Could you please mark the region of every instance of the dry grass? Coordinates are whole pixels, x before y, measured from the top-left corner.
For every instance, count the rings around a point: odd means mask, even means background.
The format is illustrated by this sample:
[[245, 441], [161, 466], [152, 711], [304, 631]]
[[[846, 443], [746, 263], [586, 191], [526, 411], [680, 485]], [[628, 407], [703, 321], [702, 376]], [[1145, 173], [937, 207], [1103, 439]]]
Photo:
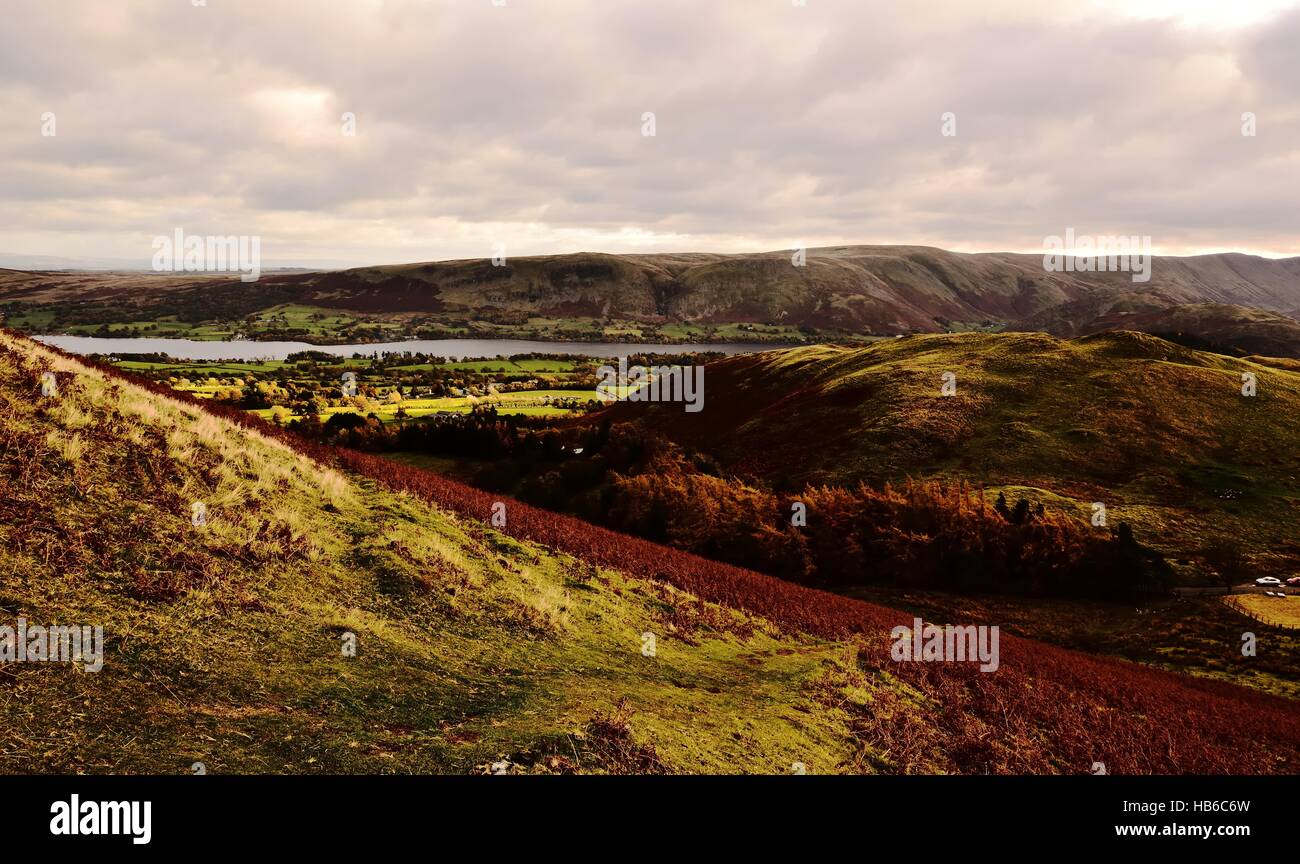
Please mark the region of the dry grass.
[[1222, 598], [1226, 606], [1271, 626], [1289, 629], [1300, 629], [1300, 596], [1292, 595], [1284, 598], [1272, 597], [1260, 594], [1243, 594], [1239, 595], [1228, 595]]

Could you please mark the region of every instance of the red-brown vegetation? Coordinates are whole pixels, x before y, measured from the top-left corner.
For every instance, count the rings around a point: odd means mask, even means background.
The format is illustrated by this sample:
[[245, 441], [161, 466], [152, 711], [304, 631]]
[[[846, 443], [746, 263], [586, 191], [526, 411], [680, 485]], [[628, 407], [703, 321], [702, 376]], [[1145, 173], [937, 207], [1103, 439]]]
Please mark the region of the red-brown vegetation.
[[[912, 623], [909, 614], [806, 587], [641, 540], [517, 502], [507, 501], [507, 533], [640, 578], [662, 580], [706, 600], [762, 616], [781, 628], [855, 643], [859, 669], [872, 678], [888, 675], [914, 688], [921, 697], [914, 702], [888, 696], [860, 710], [856, 725], [869, 744], [888, 747], [891, 757], [885, 769], [901, 772], [930, 769], [972, 773], [1088, 773], [1095, 762], [1104, 762], [1109, 773], [1295, 773], [1300, 767], [1300, 705], [1231, 685], [1183, 676], [1003, 635], [999, 671], [982, 674], [973, 663], [896, 663], [890, 659], [890, 628]], [[311, 443], [237, 409], [190, 400], [195, 406], [284, 442], [319, 462], [354, 472], [468, 518], [486, 522], [500, 497], [373, 455]], [[189, 398], [106, 365], [97, 366], [106, 372], [175, 399]], [[929, 724], [907, 722], [909, 712], [927, 712]]]

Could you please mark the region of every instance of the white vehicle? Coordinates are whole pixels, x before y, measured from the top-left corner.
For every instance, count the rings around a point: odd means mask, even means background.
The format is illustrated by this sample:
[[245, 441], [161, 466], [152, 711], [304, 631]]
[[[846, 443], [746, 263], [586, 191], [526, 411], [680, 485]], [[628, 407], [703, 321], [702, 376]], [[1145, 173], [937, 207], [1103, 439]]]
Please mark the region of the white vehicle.
[[1262, 577], [1255, 580], [1255, 584], [1260, 585], [1275, 586], [1279, 586], [1283, 584], [1281, 580], [1275, 577], [1267, 576], [1269, 577]]

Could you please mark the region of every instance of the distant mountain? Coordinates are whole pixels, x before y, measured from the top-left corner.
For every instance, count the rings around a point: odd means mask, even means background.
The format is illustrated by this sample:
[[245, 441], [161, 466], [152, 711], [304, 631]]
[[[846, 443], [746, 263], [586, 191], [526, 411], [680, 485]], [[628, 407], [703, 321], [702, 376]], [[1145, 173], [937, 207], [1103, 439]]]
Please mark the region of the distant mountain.
[[1051, 323], [1054, 312], [1066, 319], [1051, 330], [1070, 336], [1069, 328], [1088, 324], [1104, 312], [1157, 310], [1184, 304], [1228, 304], [1291, 316], [1300, 311], [1300, 258], [1271, 259], [1235, 254], [1155, 258], [1149, 283], [1134, 283], [1128, 273], [1064, 273], [1044, 271], [1042, 256], [1010, 253], [958, 253], [925, 247], [848, 246], [807, 250], [805, 267], [794, 267], [790, 251], [748, 255], [682, 254], [630, 255], [581, 254], [510, 259], [501, 267], [483, 259], [369, 268], [271, 278], [274, 282], [299, 286], [300, 302], [365, 311], [459, 313], [519, 311], [538, 316], [627, 318], [662, 322], [747, 323], [797, 326], [811, 331], [874, 335], [999, 327], [1038, 329], [1037, 322]]
[[[727, 338], [749, 330], [771, 337], [839, 338], [982, 329], [1041, 330], [1066, 337], [1091, 332], [1117, 321], [1124, 327], [1164, 333], [1183, 329], [1206, 345], [1219, 345], [1236, 354], [1269, 351], [1300, 358], [1300, 344], [1288, 321], [1300, 313], [1300, 258], [1270, 259], [1234, 253], [1154, 259], [1150, 282], [1135, 283], [1128, 272], [1047, 272], [1041, 255], [1009, 253], [959, 253], [918, 246], [847, 246], [806, 250], [805, 266], [794, 266], [791, 251], [734, 255], [701, 253], [625, 255], [587, 253], [506, 259], [500, 267], [485, 259], [370, 267], [324, 272], [268, 273], [255, 285], [199, 274], [121, 274], [98, 282], [96, 274], [0, 273], [0, 303], [63, 304], [56, 320], [63, 325], [144, 320], [163, 314], [185, 321], [211, 321], [213, 316], [243, 317], [283, 303], [348, 311], [372, 317], [417, 316], [426, 327], [462, 332], [484, 321], [490, 326], [538, 329], [538, 338], [565, 338], [565, 328], [544, 332], [542, 322], [582, 321], [599, 336], [603, 321], [642, 324], [650, 335], [672, 336], [660, 328], [687, 327], [682, 335]], [[1173, 319], [1162, 311], [1190, 305], [1207, 308]], [[1271, 313], [1257, 316], [1224, 307]]]
[[1269, 259], [1237, 254], [1155, 259], [1149, 283], [1133, 283], [1128, 273], [1051, 273], [1044, 271], [1042, 256], [1010, 253], [958, 253], [925, 247], [850, 246], [807, 250], [805, 267], [793, 266], [789, 251], [746, 255], [682, 254], [630, 255], [579, 254], [509, 259], [499, 267], [484, 259], [367, 268], [287, 278], [305, 286], [310, 296], [337, 303], [350, 301], [410, 312], [417, 301], [402, 291], [387, 297], [386, 287], [425, 288], [423, 311], [451, 305], [472, 308], [493, 305], [522, 308], [545, 314], [620, 314], [694, 320], [775, 322], [793, 320], [813, 326], [889, 334], [904, 329], [935, 330], [952, 323], [1012, 322], [1060, 303], [1099, 293], [1156, 293], [1176, 303], [1219, 302], [1289, 313], [1300, 310], [1300, 258]]

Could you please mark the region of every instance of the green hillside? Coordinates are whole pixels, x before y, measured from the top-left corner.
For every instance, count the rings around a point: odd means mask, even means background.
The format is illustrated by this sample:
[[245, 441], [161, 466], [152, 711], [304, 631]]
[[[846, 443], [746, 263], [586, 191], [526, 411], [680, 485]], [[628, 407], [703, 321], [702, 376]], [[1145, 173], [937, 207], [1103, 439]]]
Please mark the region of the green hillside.
[[679, 341], [805, 343], [817, 338], [862, 340], [908, 333], [1025, 330], [1073, 336], [1119, 328], [1174, 335], [1231, 353], [1300, 356], [1300, 326], [1296, 321], [1300, 259], [1272, 259], [1234, 253], [1153, 258], [1149, 282], [1133, 282], [1128, 272], [1045, 270], [1042, 254], [960, 253], [930, 247], [852, 245], [759, 253], [573, 254], [470, 259], [364, 267], [340, 271], [266, 273], [257, 284], [203, 274], [0, 272], [0, 322], [25, 332], [213, 338], [290, 339], [322, 344], [463, 336], [584, 341], [655, 342]]
[[[103, 671], [86, 674], [65, 664], [17, 663], [0, 667], [2, 772], [187, 772], [199, 761], [211, 772], [472, 772], [506, 759], [515, 771], [789, 771], [796, 761], [813, 771], [841, 770], [857, 753], [844, 711], [831, 707], [822, 691], [852, 655], [833, 643], [781, 635], [762, 621], [703, 604], [657, 583], [639, 582], [515, 540], [362, 480], [321, 468], [282, 445], [176, 402], [120, 382], [7, 335], [0, 339], [0, 622], [102, 624], [107, 644]], [[58, 397], [40, 396], [41, 374], [56, 371]], [[657, 633], [656, 657], [642, 656], [643, 632]], [[194, 501], [207, 504], [206, 526], [191, 524]], [[356, 634], [356, 657], [343, 657], [343, 634]]]
[[[1240, 544], [1257, 568], [1290, 573], [1296, 566], [1300, 497], [1300, 376], [1286, 364], [1255, 358], [1239, 360], [1186, 348], [1142, 333], [1118, 332], [1068, 341], [1030, 333], [918, 335], [856, 348], [816, 346], [730, 358], [707, 367], [705, 411], [690, 415], [674, 404], [620, 404], [610, 412], [617, 419], [647, 418], [647, 427], [662, 430], [680, 443], [713, 455], [724, 468], [794, 489], [806, 482], [843, 484], [862, 479], [874, 483], [912, 478], [949, 477], [1020, 495], [1090, 517], [1094, 501], [1106, 504], [1108, 521], [1128, 520], [1139, 537], [1178, 559], [1190, 559], [1217, 537]], [[1243, 373], [1254, 376], [1257, 396], [1243, 396]], [[956, 394], [943, 396], [945, 373], [951, 373]]]

